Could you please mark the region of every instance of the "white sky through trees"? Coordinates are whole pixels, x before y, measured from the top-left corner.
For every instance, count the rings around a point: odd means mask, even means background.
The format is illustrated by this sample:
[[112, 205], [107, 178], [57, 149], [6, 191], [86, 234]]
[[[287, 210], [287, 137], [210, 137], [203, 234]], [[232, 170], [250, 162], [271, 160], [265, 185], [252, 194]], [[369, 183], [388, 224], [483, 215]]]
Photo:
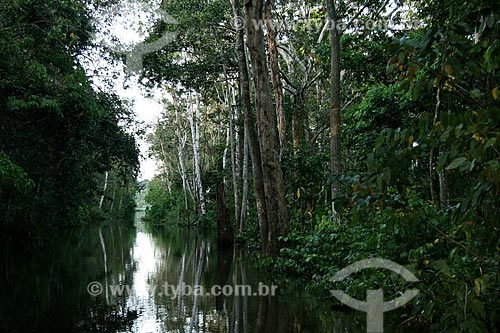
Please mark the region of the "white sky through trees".
[[[125, 77], [125, 64], [117, 63], [111, 64], [106, 55], [101, 54], [102, 50], [97, 49], [92, 51], [85, 57], [81, 61], [97, 88], [107, 91], [111, 90], [123, 98], [133, 102], [133, 110], [138, 123], [143, 122], [148, 133], [152, 132], [154, 124], [160, 116], [163, 106], [158, 102], [161, 98], [161, 91], [149, 91], [154, 97], [148, 97], [137, 81], [137, 76]], [[105, 11], [95, 13], [95, 20], [98, 31], [95, 37], [95, 43], [117, 50], [128, 49], [144, 40], [151, 20], [156, 18], [155, 10], [157, 6], [152, 2], [150, 8], [134, 0], [124, 0], [118, 5]], [[148, 156], [148, 145], [144, 137], [137, 139], [141, 151], [139, 180], [150, 179], [154, 176], [157, 170], [156, 161]], [[112, 80], [113, 88], [106, 84], [106, 80]]]

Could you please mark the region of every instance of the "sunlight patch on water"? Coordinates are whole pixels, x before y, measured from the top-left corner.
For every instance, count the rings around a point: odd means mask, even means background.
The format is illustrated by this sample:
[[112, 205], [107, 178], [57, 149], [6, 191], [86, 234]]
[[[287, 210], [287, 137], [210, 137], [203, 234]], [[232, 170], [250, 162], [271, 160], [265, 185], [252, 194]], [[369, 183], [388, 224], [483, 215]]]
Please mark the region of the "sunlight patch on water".
[[131, 289], [131, 294], [128, 300], [128, 305], [139, 310], [139, 316], [132, 327], [132, 331], [139, 333], [160, 332], [160, 327], [158, 317], [158, 310], [155, 301], [152, 286], [152, 277], [155, 273], [156, 269], [156, 264], [161, 258], [161, 252], [154, 242], [151, 235], [143, 232], [139, 231], [136, 238], [132, 253], [133, 259], [137, 266], [133, 278], [133, 285]]

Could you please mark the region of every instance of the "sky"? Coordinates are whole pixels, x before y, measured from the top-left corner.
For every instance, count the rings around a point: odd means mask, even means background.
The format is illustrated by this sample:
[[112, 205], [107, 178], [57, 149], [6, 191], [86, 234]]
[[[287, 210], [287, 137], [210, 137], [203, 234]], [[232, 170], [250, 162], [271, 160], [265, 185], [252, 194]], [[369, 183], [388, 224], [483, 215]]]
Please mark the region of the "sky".
[[[158, 102], [151, 98], [144, 97], [140, 90], [135, 86], [123, 91], [120, 95], [126, 98], [133, 98], [135, 101], [134, 110], [138, 121], [144, 121], [146, 124], [148, 133], [152, 133], [153, 126], [160, 115], [163, 107]], [[156, 174], [156, 162], [154, 159], [147, 157], [149, 153], [147, 153], [149, 145], [143, 139], [138, 141], [142, 157], [141, 160], [139, 180], [150, 179]]]
[[[119, 44], [127, 46], [139, 44], [145, 39], [149, 21], [153, 18], [159, 17], [155, 12], [155, 3], [151, 1], [151, 6], [138, 5], [134, 0], [124, 0], [120, 5], [106, 12], [96, 14], [96, 21], [97, 25], [103, 32], [95, 36], [95, 40], [100, 44], [116, 49], [122, 49], [112, 41], [113, 37], [119, 40]], [[162, 106], [159, 102], [161, 95], [161, 91], [152, 91], [153, 98], [146, 97], [135, 77], [126, 80], [124, 71], [125, 65], [109, 69], [108, 76], [114, 74], [113, 81], [115, 84], [114, 91], [123, 98], [134, 101], [134, 111], [137, 121], [146, 123], [147, 133], [152, 133], [154, 124], [161, 114]], [[148, 145], [144, 138], [140, 138], [138, 142], [141, 154], [141, 161], [139, 180], [150, 179], [154, 176], [157, 170], [156, 160], [148, 157]], [[100, 68], [106, 68], [108, 65], [103, 57], [96, 53], [91, 55], [93, 63], [98, 63]], [[94, 78], [94, 83], [98, 86], [104, 86], [104, 80], [100, 82], [99, 78]], [[90, 64], [83, 61], [84, 65], [89, 71]], [[109, 26], [99, 22], [112, 22]], [[125, 79], [127, 84], [127, 89], [123, 88], [125, 84]]]

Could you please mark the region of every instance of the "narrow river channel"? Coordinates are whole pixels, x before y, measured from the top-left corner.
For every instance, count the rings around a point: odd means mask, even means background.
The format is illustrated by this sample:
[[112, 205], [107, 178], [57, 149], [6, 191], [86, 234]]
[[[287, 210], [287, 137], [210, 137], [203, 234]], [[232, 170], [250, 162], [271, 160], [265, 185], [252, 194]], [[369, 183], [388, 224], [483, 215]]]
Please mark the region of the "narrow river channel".
[[137, 212], [134, 227], [118, 222], [72, 233], [63, 237], [46, 249], [27, 254], [5, 243], [1, 245], [0, 281], [2, 290], [0, 304], [0, 332], [229, 332], [260, 332], [264, 333], [299, 332], [363, 332], [366, 318], [363, 313], [335, 312], [327, 298], [313, 297], [291, 284], [274, 286], [255, 266], [242, 250], [217, 248], [212, 236], [181, 228], [165, 228], [150, 230], [141, 220], [141, 212]]

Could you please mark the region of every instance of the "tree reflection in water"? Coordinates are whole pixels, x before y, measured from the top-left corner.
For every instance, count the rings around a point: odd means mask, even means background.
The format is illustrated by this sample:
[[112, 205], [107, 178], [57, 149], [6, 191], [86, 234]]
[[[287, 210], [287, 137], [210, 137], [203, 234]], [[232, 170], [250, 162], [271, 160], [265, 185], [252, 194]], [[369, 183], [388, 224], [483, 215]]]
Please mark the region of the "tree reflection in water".
[[[53, 245], [33, 253], [25, 253], [5, 242], [0, 245], [0, 283], [3, 288], [0, 304], [0, 332], [220, 332], [233, 333], [264, 332], [280, 333], [299, 332], [362, 332], [365, 319], [362, 314], [338, 314], [330, 309], [330, 302], [309, 296], [291, 283], [279, 285], [277, 296], [261, 296], [234, 294], [226, 295], [204, 295], [178, 292], [199, 285], [206, 293], [214, 286], [251, 285], [252, 293], [258, 290], [259, 283], [272, 284], [263, 272], [258, 271], [243, 249], [225, 246], [218, 247], [214, 236], [183, 228], [165, 227], [157, 228], [149, 227], [140, 222], [135, 227], [127, 226], [122, 221], [76, 232], [63, 236]], [[106, 290], [99, 296], [91, 296], [87, 291], [87, 285], [94, 281], [101, 283]], [[127, 287], [122, 295], [113, 294], [111, 288], [118, 286]]]

